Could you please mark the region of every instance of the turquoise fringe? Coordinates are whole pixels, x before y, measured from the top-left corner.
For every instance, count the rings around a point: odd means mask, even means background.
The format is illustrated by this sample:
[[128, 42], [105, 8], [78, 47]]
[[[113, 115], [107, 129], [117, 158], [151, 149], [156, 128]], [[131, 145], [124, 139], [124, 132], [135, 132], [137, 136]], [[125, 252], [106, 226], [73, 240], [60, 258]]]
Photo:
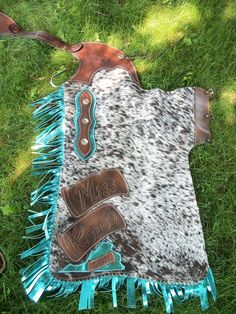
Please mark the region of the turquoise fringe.
[[[208, 290], [216, 300], [216, 290], [213, 275], [211, 269], [209, 269], [205, 278], [198, 283], [192, 284], [169, 284], [156, 281], [139, 278], [131, 278], [125, 275], [121, 275], [117, 276], [113, 275], [102, 277], [98, 276], [94, 279], [74, 282], [70, 282], [56, 279], [52, 274], [50, 270], [50, 248], [53, 231], [54, 219], [56, 213], [61, 171], [63, 160], [64, 136], [64, 120], [65, 116], [64, 107], [64, 89], [62, 85], [57, 91], [33, 103], [34, 106], [38, 105], [33, 114], [38, 124], [36, 129], [42, 132], [36, 138], [34, 149], [39, 156], [33, 160], [33, 175], [44, 175], [48, 180], [37, 189], [31, 193], [31, 205], [40, 204], [47, 206], [47, 209], [40, 212], [30, 210], [30, 214], [28, 218], [31, 224], [26, 230], [27, 238], [36, 239], [42, 239], [35, 246], [27, 250], [20, 255], [22, 259], [36, 255], [38, 258], [34, 263], [20, 270], [22, 283], [26, 293], [32, 301], [37, 302], [44, 292], [51, 296], [57, 297], [66, 296], [76, 291], [80, 291], [80, 299], [78, 307], [79, 310], [91, 309], [94, 305], [94, 294], [96, 290], [110, 290], [112, 293], [112, 299], [113, 307], [117, 307], [117, 290], [126, 284], [127, 294], [127, 306], [131, 308], [136, 308], [136, 300], [135, 295], [136, 289], [141, 289], [142, 293], [143, 306], [147, 308], [149, 296], [154, 294], [163, 297], [166, 307], [166, 313], [173, 313], [173, 302], [181, 303], [193, 297], [199, 297], [202, 310], [208, 309]], [[35, 222], [43, 218], [43, 222]]]

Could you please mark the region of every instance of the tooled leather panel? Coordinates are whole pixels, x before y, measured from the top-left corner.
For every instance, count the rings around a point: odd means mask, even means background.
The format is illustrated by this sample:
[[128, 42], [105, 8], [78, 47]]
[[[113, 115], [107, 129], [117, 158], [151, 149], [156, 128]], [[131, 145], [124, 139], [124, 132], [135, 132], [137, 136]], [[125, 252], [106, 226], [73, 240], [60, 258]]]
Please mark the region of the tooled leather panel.
[[78, 263], [88, 251], [92, 249], [97, 243], [106, 237], [110, 234], [116, 231], [124, 229], [126, 227], [126, 223], [121, 215], [113, 205], [109, 204], [104, 204], [92, 210], [81, 218], [70, 227], [62, 234], [57, 234], [56, 236], [57, 240], [64, 252], [72, 263]]
[[194, 109], [195, 119], [195, 144], [199, 144], [204, 143], [210, 140], [211, 134], [209, 126], [209, 116], [210, 118], [209, 109], [209, 96], [210, 95], [206, 94], [205, 89], [197, 87], [195, 89], [195, 105]]
[[128, 186], [126, 182], [124, 177], [119, 169], [107, 169], [91, 174], [93, 175], [88, 176], [77, 183], [73, 185], [66, 188], [63, 188], [61, 192], [64, 200], [70, 212], [73, 217], [77, 218], [84, 214], [93, 206], [112, 197], [119, 195], [128, 195]]
[[93, 42], [82, 42], [82, 48], [76, 52], [72, 55], [78, 59], [79, 59], [80, 63], [78, 71], [71, 77], [69, 81], [79, 81], [84, 82], [90, 85], [93, 77], [95, 73], [104, 68], [110, 68], [121, 67], [126, 69], [129, 73], [131, 77], [136, 84], [140, 85], [137, 73], [135, 68], [132, 62], [129, 58], [125, 56], [123, 52], [117, 49], [107, 45], [103, 43]]

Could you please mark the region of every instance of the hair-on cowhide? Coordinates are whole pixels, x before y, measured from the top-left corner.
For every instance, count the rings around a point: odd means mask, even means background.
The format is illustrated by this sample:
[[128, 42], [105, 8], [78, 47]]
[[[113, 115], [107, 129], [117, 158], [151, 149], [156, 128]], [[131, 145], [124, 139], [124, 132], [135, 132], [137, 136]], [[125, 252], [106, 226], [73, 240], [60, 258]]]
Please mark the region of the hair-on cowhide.
[[[110, 168], [121, 168], [129, 187], [129, 197], [116, 196], [109, 201], [115, 206], [125, 219], [127, 225], [126, 229], [110, 235], [107, 239], [113, 242], [115, 248], [121, 255], [125, 270], [115, 273], [125, 273], [136, 277], [155, 278], [161, 282], [174, 283], [196, 283], [205, 277], [209, 266], [207, 258], [198, 207], [189, 166], [188, 157], [190, 151], [194, 145], [194, 104], [195, 88], [181, 88], [168, 92], [159, 89], [145, 90], [133, 82], [128, 72], [120, 67], [112, 69], [103, 69], [96, 73], [89, 88], [96, 97], [96, 106], [95, 111], [96, 121], [95, 136], [97, 148], [95, 153], [89, 160], [83, 161], [78, 158], [74, 151], [74, 141], [75, 133], [74, 118], [76, 109], [75, 104], [75, 95], [86, 85], [75, 81], [65, 83], [64, 87], [65, 107], [65, 125], [64, 164], [62, 170], [60, 189], [75, 183], [94, 172]], [[54, 231], [60, 233], [66, 230], [72, 223], [72, 218], [60, 193]], [[51, 247], [51, 269], [54, 274], [69, 262], [54, 238]], [[66, 276], [71, 280], [79, 279], [79, 274]], [[99, 276], [103, 275], [102, 271]]]

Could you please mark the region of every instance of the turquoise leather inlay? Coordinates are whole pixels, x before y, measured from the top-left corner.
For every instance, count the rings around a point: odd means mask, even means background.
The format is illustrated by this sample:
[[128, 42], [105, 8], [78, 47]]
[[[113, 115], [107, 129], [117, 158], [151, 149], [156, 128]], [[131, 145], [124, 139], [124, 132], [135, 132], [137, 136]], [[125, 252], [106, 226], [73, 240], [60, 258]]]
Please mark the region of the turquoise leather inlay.
[[[94, 94], [89, 88], [90, 87], [86, 86], [83, 88], [75, 95], [76, 113], [74, 118], [75, 130], [74, 150], [76, 154], [79, 158], [83, 160], [87, 160], [92, 157], [96, 150], [96, 145], [94, 131], [95, 131], [96, 119], [95, 114], [96, 98]], [[81, 112], [81, 107], [80, 98], [81, 94], [85, 92], [85, 91], [91, 95], [92, 101], [90, 112], [90, 114], [92, 122], [89, 132], [89, 140], [91, 144], [91, 148], [89, 153], [86, 155], [83, 154], [79, 148], [78, 143], [78, 142], [80, 138], [80, 125], [78, 122], [80, 118]]]
[[108, 271], [119, 270], [124, 270], [125, 266], [121, 263], [121, 255], [113, 250], [113, 245], [111, 242], [107, 241], [102, 241], [97, 248], [90, 253], [86, 261], [82, 263], [76, 265], [74, 264], [70, 264], [66, 265], [63, 269], [59, 271], [59, 273], [78, 272], [89, 272], [88, 266], [89, 262], [103, 256], [108, 253], [112, 252], [113, 253], [115, 257], [115, 261], [109, 264], [103, 266], [98, 269], [94, 270], [96, 272]]

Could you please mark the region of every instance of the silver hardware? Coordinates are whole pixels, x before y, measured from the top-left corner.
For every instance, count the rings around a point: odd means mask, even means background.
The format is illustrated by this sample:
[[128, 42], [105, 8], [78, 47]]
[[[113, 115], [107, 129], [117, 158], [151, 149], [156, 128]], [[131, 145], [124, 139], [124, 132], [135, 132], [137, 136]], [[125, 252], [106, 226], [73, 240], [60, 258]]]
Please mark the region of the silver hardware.
[[88, 98], [84, 98], [82, 101], [82, 104], [87, 105], [90, 103], [89, 99]]
[[121, 54], [119, 55], [118, 56], [119, 59], [124, 59], [126, 57], [122, 54]]
[[87, 118], [82, 118], [82, 123], [84, 124], [88, 124], [89, 123], [89, 119]]
[[213, 143], [213, 139], [209, 138], [205, 140], [207, 141], [205, 142], [212, 144]]
[[212, 90], [211, 88], [206, 90], [205, 89], [205, 94], [210, 95], [214, 94], [213, 88]]
[[212, 119], [213, 118], [213, 114], [211, 113], [209, 114], [205, 114], [204, 117], [208, 119]]
[[88, 144], [88, 140], [86, 138], [82, 138], [84, 139], [81, 139], [81, 144], [83, 145], [87, 145]]

